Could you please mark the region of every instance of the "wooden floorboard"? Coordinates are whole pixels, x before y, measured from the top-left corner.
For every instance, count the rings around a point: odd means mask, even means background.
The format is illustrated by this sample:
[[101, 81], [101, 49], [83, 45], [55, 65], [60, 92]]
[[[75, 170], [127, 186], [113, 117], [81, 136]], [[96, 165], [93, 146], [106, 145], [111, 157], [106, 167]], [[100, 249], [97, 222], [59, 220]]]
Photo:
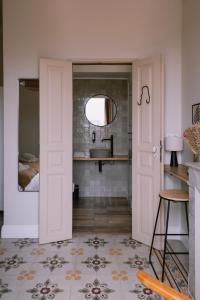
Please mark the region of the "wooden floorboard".
[[73, 231], [96, 232], [127, 232], [131, 232], [132, 222], [132, 216], [131, 209], [126, 198], [98, 197], [92, 197], [88, 198], [81, 198], [74, 203], [73, 214]]

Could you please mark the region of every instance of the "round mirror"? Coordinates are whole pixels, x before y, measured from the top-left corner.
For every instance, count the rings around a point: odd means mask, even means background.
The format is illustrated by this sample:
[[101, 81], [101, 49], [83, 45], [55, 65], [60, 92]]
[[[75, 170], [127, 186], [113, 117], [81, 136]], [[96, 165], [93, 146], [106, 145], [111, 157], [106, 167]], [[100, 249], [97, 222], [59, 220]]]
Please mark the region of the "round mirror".
[[99, 126], [104, 126], [109, 124], [115, 119], [117, 111], [116, 105], [114, 101], [109, 96], [103, 95], [95, 95], [90, 98], [86, 104], [85, 109], [85, 114], [89, 122], [94, 125]]

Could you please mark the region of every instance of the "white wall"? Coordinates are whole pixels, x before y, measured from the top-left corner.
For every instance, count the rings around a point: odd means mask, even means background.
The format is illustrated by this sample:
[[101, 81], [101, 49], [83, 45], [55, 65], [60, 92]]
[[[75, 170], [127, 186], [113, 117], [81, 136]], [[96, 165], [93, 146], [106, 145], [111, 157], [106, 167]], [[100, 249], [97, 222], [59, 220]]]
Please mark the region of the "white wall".
[[23, 231], [23, 225], [28, 225], [26, 235], [37, 234], [38, 214], [38, 193], [18, 193], [17, 188], [17, 153], [18, 91], [17, 78], [38, 78], [38, 65], [40, 57], [48, 57], [78, 61], [82, 59], [104, 61], [109, 60], [122, 61], [145, 57], [161, 53], [165, 58], [166, 76], [165, 101], [165, 109], [166, 113], [165, 126], [166, 134], [181, 134], [181, 128], [181, 11], [181, 0], [103, 0], [99, 1], [89, 0], [17, 0], [3, 0], [3, 9], [4, 51], [4, 61], [5, 133], [5, 212], [3, 234], [7, 236], [19, 235], [19, 231]]
[[[182, 80], [183, 78], [182, 91], [182, 130], [188, 127], [192, 126], [192, 104], [200, 103], [200, 35], [199, 31], [200, 25], [200, 19], [199, 15], [200, 11], [200, 0], [195, 0], [191, 1], [183, 0], [183, 22], [182, 45], [182, 61], [183, 73]], [[184, 161], [191, 161], [192, 158], [191, 151], [186, 144], [183, 156]]]
[[[192, 104], [200, 103], [200, 36], [199, 32], [200, 24], [200, 19], [199, 15], [200, 9], [200, 0], [195, 0], [191, 1], [183, 0], [183, 17], [182, 40], [182, 132], [188, 127], [192, 127]], [[182, 156], [184, 161], [193, 161], [192, 153], [188, 145], [185, 143], [184, 147], [184, 151]], [[182, 215], [182, 228], [186, 227], [184, 213]]]
[[4, 183], [3, 176], [3, 87], [0, 86], [0, 210], [3, 210], [3, 202], [4, 188], [3, 181]]

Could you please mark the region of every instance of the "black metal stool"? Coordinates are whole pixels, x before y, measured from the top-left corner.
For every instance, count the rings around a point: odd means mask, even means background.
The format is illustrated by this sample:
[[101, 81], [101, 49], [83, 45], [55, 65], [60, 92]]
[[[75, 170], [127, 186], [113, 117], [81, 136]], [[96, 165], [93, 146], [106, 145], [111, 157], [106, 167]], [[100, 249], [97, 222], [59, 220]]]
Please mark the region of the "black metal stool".
[[[156, 277], [159, 279], [152, 262], [151, 259], [153, 247], [154, 240], [155, 236], [165, 236], [164, 241], [163, 261], [162, 266], [162, 272], [161, 281], [163, 282], [164, 278], [165, 262], [166, 254], [178, 254], [176, 255], [183, 254], [188, 254], [188, 252], [173, 252], [175, 251], [170, 252], [166, 252], [167, 241], [167, 237], [170, 236], [189, 236], [189, 229], [188, 212], [187, 203], [189, 200], [189, 196], [188, 192], [180, 190], [162, 190], [159, 195], [160, 199], [157, 214], [153, 232], [153, 235], [150, 250], [149, 257], [149, 261], [150, 265], [151, 265]], [[184, 203], [185, 207], [186, 220], [187, 224], [188, 233], [180, 233], [182, 234], [176, 233], [168, 233], [169, 215], [170, 208], [170, 204], [171, 200], [173, 202], [177, 202]], [[156, 229], [162, 200], [168, 202], [167, 209], [166, 224], [165, 233], [156, 233]]]

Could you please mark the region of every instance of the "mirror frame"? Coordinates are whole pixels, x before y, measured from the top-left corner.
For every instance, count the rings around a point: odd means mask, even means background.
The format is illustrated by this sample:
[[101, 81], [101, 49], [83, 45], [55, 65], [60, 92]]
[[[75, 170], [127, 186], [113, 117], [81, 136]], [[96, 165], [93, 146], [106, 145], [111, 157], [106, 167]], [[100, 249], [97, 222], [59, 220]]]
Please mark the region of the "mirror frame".
[[[117, 106], [115, 102], [112, 97], [109, 96], [105, 94], [95, 94], [95, 95], [88, 97], [87, 101], [85, 105], [84, 112], [84, 114], [87, 120], [91, 125], [99, 127], [103, 127], [108, 126], [112, 124], [116, 118], [118, 110], [117, 111]], [[115, 107], [115, 113], [114, 117], [110, 123], [103, 125], [97, 125], [92, 123], [87, 117], [86, 113], [86, 109], [87, 103], [92, 99], [90, 98], [94, 98], [98, 96], [102, 96], [110, 99], [113, 103]]]
[[[30, 190], [20, 190], [19, 187], [19, 154], [19, 147], [20, 139], [19, 135], [20, 121], [19, 114], [20, 116], [20, 85], [24, 86], [23, 85], [22, 82], [25, 81], [38, 81], [38, 94], [40, 90], [39, 91], [40, 84], [40, 80], [37, 76], [37, 78], [28, 77], [26, 78], [19, 78], [17, 79], [18, 87], [18, 118], [17, 129], [18, 139], [18, 143], [17, 148], [18, 146], [17, 163], [17, 191], [20, 193], [36, 193], [38, 194], [40, 190], [40, 187], [38, 191]], [[39, 164], [40, 162], [40, 156], [39, 158]]]

